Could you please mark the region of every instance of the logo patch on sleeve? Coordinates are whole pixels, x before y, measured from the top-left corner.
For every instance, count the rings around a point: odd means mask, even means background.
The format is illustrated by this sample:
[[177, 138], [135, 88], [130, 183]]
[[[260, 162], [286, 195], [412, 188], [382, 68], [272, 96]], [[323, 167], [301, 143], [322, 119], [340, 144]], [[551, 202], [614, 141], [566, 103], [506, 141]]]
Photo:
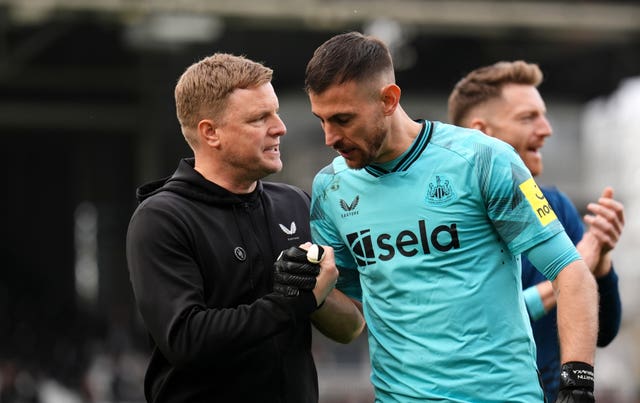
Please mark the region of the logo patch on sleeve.
[[557, 217], [540, 189], [532, 177], [519, 185], [519, 187], [522, 192], [531, 205], [532, 209], [537, 216], [541, 224], [544, 226], [557, 219]]

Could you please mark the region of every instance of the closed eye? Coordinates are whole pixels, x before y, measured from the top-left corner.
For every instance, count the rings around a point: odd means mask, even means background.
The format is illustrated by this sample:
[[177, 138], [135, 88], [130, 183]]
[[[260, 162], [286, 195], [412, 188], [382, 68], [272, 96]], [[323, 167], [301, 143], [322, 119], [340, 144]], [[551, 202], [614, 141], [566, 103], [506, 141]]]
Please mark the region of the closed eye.
[[329, 117], [325, 119], [317, 114], [313, 113], [320, 121], [322, 128], [327, 124], [341, 126], [345, 126], [352, 122], [355, 115], [350, 113], [346, 113], [336, 114]]

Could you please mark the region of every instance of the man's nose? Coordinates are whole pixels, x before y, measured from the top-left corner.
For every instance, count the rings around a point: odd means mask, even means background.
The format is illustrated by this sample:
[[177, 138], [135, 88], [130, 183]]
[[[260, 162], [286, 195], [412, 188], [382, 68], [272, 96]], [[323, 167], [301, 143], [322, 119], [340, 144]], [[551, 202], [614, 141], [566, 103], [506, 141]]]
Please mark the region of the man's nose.
[[340, 140], [340, 136], [336, 130], [329, 124], [324, 124], [323, 128], [325, 135], [325, 144], [330, 147], [331, 147], [335, 144]]
[[277, 136], [281, 136], [285, 135], [287, 130], [285, 125], [282, 119], [278, 116], [276, 116], [276, 121], [271, 131], [271, 134]]
[[543, 136], [546, 137], [551, 136], [553, 131], [552, 127], [547, 117], [546, 116], [542, 116], [539, 122], [537, 130], [538, 134]]

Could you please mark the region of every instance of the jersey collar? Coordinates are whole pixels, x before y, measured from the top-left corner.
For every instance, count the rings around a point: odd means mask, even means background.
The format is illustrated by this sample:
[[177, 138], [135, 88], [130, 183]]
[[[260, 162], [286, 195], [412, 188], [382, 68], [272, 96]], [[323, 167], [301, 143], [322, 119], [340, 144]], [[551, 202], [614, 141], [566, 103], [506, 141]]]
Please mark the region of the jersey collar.
[[422, 129], [408, 150], [394, 160], [381, 164], [373, 164], [367, 165], [364, 169], [370, 174], [375, 177], [379, 177], [392, 172], [397, 172], [406, 171], [420, 156], [428, 144], [431, 138], [434, 126], [434, 122], [422, 120]]

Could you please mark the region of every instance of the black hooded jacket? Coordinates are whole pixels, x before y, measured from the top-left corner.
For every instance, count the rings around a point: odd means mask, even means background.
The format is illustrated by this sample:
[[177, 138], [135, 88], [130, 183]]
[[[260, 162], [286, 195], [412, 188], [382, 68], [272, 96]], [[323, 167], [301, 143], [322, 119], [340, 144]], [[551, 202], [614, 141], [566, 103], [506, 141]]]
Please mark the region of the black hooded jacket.
[[255, 191], [246, 195], [233, 194], [205, 179], [193, 167], [194, 159], [183, 159], [172, 177], [144, 185], [138, 189], [139, 204], [130, 221], [127, 237], [127, 256], [131, 282], [137, 304], [154, 345], [145, 379], [145, 395], [148, 402], [316, 403], [318, 399], [317, 375], [311, 352], [311, 328], [309, 316], [317, 307], [311, 291], [293, 299], [273, 293], [272, 276], [273, 264], [281, 250], [310, 240], [309, 217], [309, 195], [289, 185], [259, 181]]

